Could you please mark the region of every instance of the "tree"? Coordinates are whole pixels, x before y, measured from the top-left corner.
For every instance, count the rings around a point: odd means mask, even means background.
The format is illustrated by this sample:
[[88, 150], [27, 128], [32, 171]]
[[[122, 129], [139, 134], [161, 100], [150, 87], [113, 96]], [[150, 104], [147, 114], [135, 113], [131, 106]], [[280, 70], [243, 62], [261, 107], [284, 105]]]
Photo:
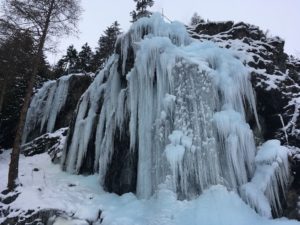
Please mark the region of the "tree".
[[92, 68], [95, 72], [98, 68], [102, 69], [110, 55], [113, 53], [115, 44], [118, 36], [119, 35], [121, 34], [121, 30], [117, 21], [114, 22], [114, 23], [105, 30], [103, 35], [99, 38], [98, 45], [97, 49], [96, 47], [96, 51], [92, 64]]
[[152, 13], [146, 9], [149, 7], [152, 7], [154, 5], [154, 1], [152, 0], [134, 0], [135, 3], [136, 1], [136, 10], [133, 10], [130, 14], [132, 18], [132, 21], [130, 22], [134, 22], [140, 18], [145, 17], [149, 17]]
[[24, 127], [26, 116], [38, 70], [41, 60], [45, 43], [51, 36], [56, 36], [65, 34], [69, 34], [76, 29], [76, 25], [81, 11], [79, 4], [79, 0], [4, 0], [4, 3], [2, 7], [4, 14], [1, 20], [2, 26], [8, 27], [7, 30], [18, 30], [20, 31], [25, 30], [30, 32], [34, 38], [35, 48], [34, 56], [32, 59], [32, 72], [28, 82], [26, 93], [20, 115], [19, 122], [13, 146], [11, 157], [11, 161], [9, 167], [8, 184], [7, 186], [9, 190], [13, 190], [16, 185], [16, 180], [18, 176], [18, 170], [20, 149], [22, 133]]
[[[31, 36], [30, 36], [28, 32], [16, 32], [4, 41], [0, 46], [0, 110], [1, 120], [3, 119], [2, 112], [3, 106], [7, 92], [12, 88], [12, 84], [17, 80], [20, 82], [26, 82], [28, 76], [30, 72], [31, 66], [30, 68], [31, 59], [33, 55], [33, 40]], [[23, 66], [28, 64], [30, 66]], [[23, 86], [19, 84], [18, 86]]]
[[78, 55], [78, 61], [76, 67], [80, 70], [84, 71], [85, 72], [92, 72], [92, 62], [94, 55], [88, 43], [85, 43], [82, 47], [82, 48]]
[[73, 45], [70, 45], [67, 49], [66, 55], [65, 55], [59, 60], [54, 69], [54, 76], [56, 77], [60, 77], [60, 76], [75, 72], [77, 72], [78, 68], [77, 67], [79, 59], [77, 50], [75, 49]]
[[191, 26], [194, 26], [200, 23], [202, 23], [206, 21], [199, 15], [197, 15], [199, 14], [195, 12], [192, 17], [190, 23]]

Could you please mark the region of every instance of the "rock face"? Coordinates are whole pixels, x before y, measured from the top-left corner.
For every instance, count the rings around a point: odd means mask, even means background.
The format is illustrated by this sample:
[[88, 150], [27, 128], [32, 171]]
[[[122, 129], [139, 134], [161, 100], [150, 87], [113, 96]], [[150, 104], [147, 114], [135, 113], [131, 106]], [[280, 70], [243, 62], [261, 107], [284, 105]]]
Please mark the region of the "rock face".
[[27, 115], [25, 127], [22, 140], [23, 143], [29, 142], [38, 137], [46, 133], [50, 133], [61, 128], [68, 126], [70, 122], [78, 101], [80, 97], [90, 84], [93, 79], [92, 75], [77, 74], [64, 76], [55, 81], [48, 81], [41, 87], [33, 97]]
[[299, 137], [299, 99], [300, 60], [288, 55], [284, 53], [284, 41], [277, 37], [267, 37], [258, 27], [243, 23], [223, 22], [217, 23], [213, 22], [211, 23], [203, 23], [189, 29], [191, 36], [201, 41], [208, 40], [212, 41], [221, 47], [230, 49], [235, 53], [237, 58], [241, 60], [251, 72], [251, 81], [256, 93], [257, 105], [257, 111], [260, 117], [260, 122], [262, 126], [262, 134], [264, 139], [279, 139], [282, 143], [292, 146], [300, 147]]
[[26, 156], [32, 156], [38, 154], [40, 154], [46, 152], [50, 155], [51, 161], [54, 163], [59, 163], [60, 161], [61, 156], [67, 133], [68, 128], [62, 128], [52, 133], [47, 133], [23, 145], [21, 149], [22, 154]]
[[[259, 141], [270, 139], [277, 139], [289, 148], [291, 153], [290, 162], [291, 170], [294, 178], [287, 196], [287, 203], [285, 212], [285, 216], [300, 220], [300, 215], [298, 211], [297, 200], [300, 195], [300, 159], [299, 155], [300, 139], [299, 133], [300, 118], [299, 114], [300, 104], [299, 96], [300, 90], [300, 60], [292, 56], [288, 56], [284, 51], [284, 41], [277, 37], [269, 37], [257, 27], [243, 23], [224, 22], [216, 23], [203, 23], [189, 29], [192, 36], [200, 41], [207, 40], [212, 41], [221, 47], [230, 49], [235, 52], [236, 56], [246, 65], [251, 72], [251, 81], [256, 93], [257, 111], [260, 121], [262, 129], [260, 134], [256, 133]], [[254, 119], [249, 118], [250, 123], [254, 129], [255, 123], [250, 121]]]
[[[273, 110], [262, 100], [258, 100], [259, 109], [257, 114], [255, 100], [250, 79], [257, 90], [257, 98], [276, 88], [281, 81], [287, 57], [282, 51], [283, 41], [278, 38], [268, 38], [256, 27], [242, 23], [236, 24], [231, 22], [202, 24], [190, 29], [189, 34], [183, 25], [178, 23], [166, 24], [158, 14], [149, 18], [143, 18], [136, 23], [117, 41], [115, 53], [81, 98], [69, 131], [62, 159], [62, 168], [72, 173], [88, 173], [99, 172], [99, 180], [106, 190], [121, 194], [134, 191], [140, 198], [149, 198], [162, 184], [176, 192], [179, 199], [190, 199], [202, 193], [203, 190], [214, 184], [221, 184], [232, 190], [240, 190], [243, 186], [243, 198], [261, 214], [268, 217], [281, 214], [280, 193], [284, 193], [288, 180], [287, 150], [275, 141], [264, 145], [262, 153], [255, 158], [256, 149], [253, 131], [257, 138], [256, 142], [261, 143], [269, 138], [280, 137], [279, 127], [270, 128], [266, 114]], [[276, 165], [266, 179], [262, 180], [263, 185], [255, 185], [261, 177], [261, 168], [267, 168], [268, 163]], [[253, 187], [266, 202], [258, 202], [251, 195]], [[274, 154], [269, 154], [270, 144], [276, 147]], [[259, 133], [260, 127], [258, 120], [261, 121], [263, 134]], [[215, 41], [216, 45], [203, 40]]]
[[[95, 221], [82, 220], [75, 218], [67, 213], [63, 211], [54, 209], [42, 209], [44, 210], [36, 211], [30, 210], [26, 212], [17, 212], [22, 215], [19, 215], [14, 217], [10, 217], [5, 220], [0, 224], [5, 225], [44, 225], [65, 224], [78, 224], [83, 225], [96, 224], [100, 224], [102, 220], [100, 217], [101, 216], [101, 212], [99, 212], [99, 218]], [[0, 215], [5, 217], [7, 213], [3, 210], [0, 209]]]

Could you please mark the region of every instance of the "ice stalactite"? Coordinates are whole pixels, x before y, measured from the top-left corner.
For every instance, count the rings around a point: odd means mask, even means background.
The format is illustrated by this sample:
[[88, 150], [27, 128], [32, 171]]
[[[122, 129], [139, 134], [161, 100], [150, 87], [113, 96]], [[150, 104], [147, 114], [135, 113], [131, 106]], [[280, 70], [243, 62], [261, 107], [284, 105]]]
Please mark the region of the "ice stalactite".
[[[237, 191], [252, 178], [255, 170], [255, 159], [256, 149], [252, 132], [246, 121], [245, 106], [255, 117], [258, 125], [254, 95], [249, 78], [249, 72], [239, 60], [228, 50], [220, 48], [209, 42], [200, 42], [190, 38], [184, 26], [178, 22], [166, 23], [157, 13], [150, 18], [143, 18], [133, 24], [129, 31], [118, 39], [115, 53], [82, 97], [78, 106], [77, 113], [70, 130], [64, 152], [62, 167], [71, 173], [83, 173], [88, 166], [89, 172], [98, 170], [101, 184], [105, 185], [106, 175], [112, 164], [112, 159], [116, 149], [132, 154], [137, 151], [137, 165], [133, 166], [122, 159], [117, 163], [120, 168], [136, 169], [136, 179], [129, 181], [125, 179], [124, 182], [136, 182], [136, 189], [132, 190], [141, 198], [147, 198], [154, 194], [160, 184], [167, 182], [180, 199], [190, 199], [200, 194], [212, 185], [221, 184], [232, 190]], [[120, 146], [115, 146], [120, 136], [126, 133], [131, 143]], [[269, 204], [278, 204], [275, 196], [279, 193], [280, 186], [277, 192], [269, 192], [275, 200]], [[124, 180], [118, 179], [117, 185]]]
[[281, 204], [281, 200], [285, 198], [285, 193], [284, 191], [287, 187], [289, 181], [288, 156], [288, 151], [285, 147], [281, 146], [279, 140], [269, 140], [259, 147], [258, 153], [255, 158], [256, 169], [253, 177], [251, 181], [241, 186], [240, 190], [242, 198], [262, 215], [271, 218], [272, 214], [279, 215], [282, 211]]
[[37, 92], [33, 97], [27, 114], [25, 126], [23, 134], [22, 141], [24, 143], [26, 142], [29, 134], [32, 131], [38, 126], [41, 134], [53, 131], [55, 126], [56, 118], [58, 114], [63, 107], [65, 103], [68, 94], [69, 80], [70, 76], [63, 76], [57, 81], [49, 81], [44, 84]]
[[[94, 82], [90, 86], [81, 98], [77, 109], [76, 120], [73, 130], [72, 137], [73, 137], [70, 146], [66, 146], [67, 150], [63, 156], [64, 165], [69, 172], [77, 173], [80, 172], [83, 161], [87, 153], [89, 142], [92, 136], [94, 136], [94, 141], [98, 143], [95, 150], [92, 165], [95, 171], [99, 168], [99, 159], [101, 156], [101, 163], [100, 168], [106, 169], [106, 163], [109, 159], [109, 154], [106, 152], [113, 147], [112, 143], [116, 121], [114, 119], [117, 112], [115, 110], [118, 105], [124, 105], [118, 102], [118, 95], [120, 91], [119, 81], [119, 75], [116, 70], [117, 58], [111, 57], [106, 66], [97, 76]], [[97, 125], [96, 135], [91, 132], [95, 132], [95, 125]], [[104, 134], [103, 130], [107, 131]]]

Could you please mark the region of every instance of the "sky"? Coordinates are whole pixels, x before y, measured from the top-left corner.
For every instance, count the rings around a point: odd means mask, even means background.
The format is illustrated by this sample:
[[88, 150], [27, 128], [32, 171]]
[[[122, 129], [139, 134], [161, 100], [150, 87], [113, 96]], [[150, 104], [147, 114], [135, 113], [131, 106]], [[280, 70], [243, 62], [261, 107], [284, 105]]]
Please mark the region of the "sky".
[[[259, 26], [264, 31], [268, 30], [270, 35], [275, 36], [279, 36], [286, 41], [285, 51], [289, 54], [300, 56], [300, 0], [183, 0], [154, 0], [155, 4], [151, 9], [151, 11], [163, 12], [165, 16], [172, 20], [176, 20], [184, 23], [188, 23], [193, 14], [196, 12], [203, 18], [213, 21], [219, 21], [232, 20], [236, 22], [242, 21]], [[97, 46], [97, 42], [103, 31], [115, 21], [119, 22], [123, 32], [126, 32], [130, 26], [130, 13], [135, 7], [135, 2], [132, 0], [82, 0], [83, 12], [79, 24], [79, 32], [76, 36], [60, 38], [58, 41], [57, 50], [55, 54], [48, 53], [48, 59], [51, 65], [57, 62], [66, 51], [67, 47], [72, 44], [79, 50], [83, 44], [87, 42], [93, 49]]]

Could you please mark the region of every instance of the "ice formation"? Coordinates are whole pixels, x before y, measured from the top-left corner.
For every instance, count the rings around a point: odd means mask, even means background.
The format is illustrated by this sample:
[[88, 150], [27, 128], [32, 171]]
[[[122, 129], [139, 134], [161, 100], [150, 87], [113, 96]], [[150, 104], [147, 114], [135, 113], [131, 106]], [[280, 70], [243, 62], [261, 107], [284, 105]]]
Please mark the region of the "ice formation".
[[36, 126], [40, 126], [40, 132], [41, 134], [45, 133], [49, 133], [53, 132], [57, 116], [63, 107], [65, 103], [68, 94], [68, 90], [69, 82], [70, 75], [61, 77], [58, 81], [49, 81], [44, 84], [37, 92], [33, 97], [29, 107], [28, 112], [26, 118], [25, 126], [22, 138], [22, 144], [26, 143], [27, 138], [30, 132], [36, 128]]
[[[120, 37], [116, 46], [121, 49], [119, 54], [114, 54], [81, 98], [78, 106], [76, 119], [69, 132], [62, 161], [62, 168], [73, 173], [80, 173], [87, 162], [87, 155], [91, 156], [94, 171], [99, 173], [100, 183], [104, 185], [105, 176], [114, 153], [116, 134], [130, 132], [130, 146], [124, 146], [122, 151], [138, 151], [136, 194], [141, 198], [148, 198], [155, 193], [160, 184], [167, 183], [169, 188], [176, 192], [179, 199], [190, 199], [200, 194], [212, 185], [221, 184], [231, 190], [238, 191], [240, 187], [248, 182], [259, 169], [254, 167], [256, 148], [252, 132], [246, 120], [245, 107], [252, 112], [257, 121], [255, 99], [249, 77], [249, 72], [239, 60], [228, 50], [220, 48], [209, 42], [200, 42], [190, 38], [184, 26], [178, 22], [166, 23], [158, 13], [149, 18], [143, 18], [133, 24], [128, 33]], [[277, 177], [281, 183], [285, 176], [279, 172], [276, 176], [272, 176], [274, 189], [263, 193], [272, 205], [277, 204], [279, 188], [277, 190]], [[123, 127], [128, 127], [129, 131]]]
[[281, 146], [279, 140], [269, 140], [259, 147], [259, 151], [255, 158], [256, 170], [254, 175], [251, 181], [241, 186], [240, 190], [242, 198], [246, 200], [251, 206], [257, 210], [260, 214], [270, 218], [272, 217], [272, 208], [274, 213], [275, 214], [280, 214], [282, 209], [281, 208], [281, 198], [286, 196], [284, 191], [287, 187], [289, 179], [288, 178], [289, 174], [288, 163], [288, 151], [285, 147]]

